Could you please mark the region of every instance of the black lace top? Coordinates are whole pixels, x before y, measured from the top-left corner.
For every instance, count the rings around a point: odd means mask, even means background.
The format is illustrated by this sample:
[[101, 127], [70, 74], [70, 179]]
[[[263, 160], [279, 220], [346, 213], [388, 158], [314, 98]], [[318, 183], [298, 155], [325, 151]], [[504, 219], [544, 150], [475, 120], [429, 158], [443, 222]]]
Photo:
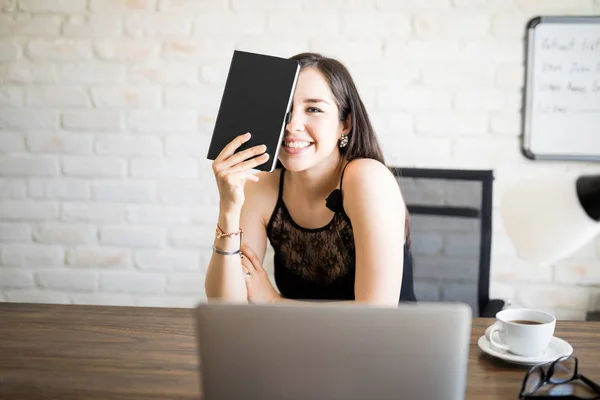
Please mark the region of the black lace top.
[[[267, 236], [274, 250], [274, 273], [276, 284], [282, 296], [289, 299], [320, 300], [354, 300], [355, 262], [355, 247], [351, 222], [343, 209], [341, 186], [343, 178], [343, 171], [339, 189], [334, 190], [327, 200], [327, 207], [334, 211], [334, 215], [330, 222], [323, 227], [312, 229], [301, 227], [292, 218], [283, 200], [284, 169], [281, 169], [279, 193], [275, 208], [267, 226]], [[411, 253], [405, 244], [404, 249], [404, 270], [400, 301], [416, 301], [413, 286], [412, 259]]]

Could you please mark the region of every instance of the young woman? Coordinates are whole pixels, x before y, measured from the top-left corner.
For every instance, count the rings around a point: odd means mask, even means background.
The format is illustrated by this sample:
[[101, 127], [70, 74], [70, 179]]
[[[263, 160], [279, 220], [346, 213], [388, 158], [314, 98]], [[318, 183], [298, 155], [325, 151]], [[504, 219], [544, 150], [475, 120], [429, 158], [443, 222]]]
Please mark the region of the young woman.
[[[205, 283], [207, 297], [234, 302], [268, 303], [312, 300], [353, 301], [377, 305], [397, 306], [399, 300], [416, 301], [414, 294], [407, 211], [396, 179], [387, 167], [368, 116], [351, 76], [341, 62], [313, 53], [303, 53], [292, 57], [302, 65], [293, 99], [291, 119], [287, 125], [279, 158], [282, 167], [271, 173], [255, 173], [250, 170], [268, 160], [264, 146], [257, 146], [234, 154], [235, 150], [250, 138], [251, 132], [239, 136], [226, 146], [213, 163], [220, 196], [220, 210], [211, 260], [208, 267]], [[278, 291], [273, 287], [263, 265], [268, 239], [275, 250], [274, 275]]]

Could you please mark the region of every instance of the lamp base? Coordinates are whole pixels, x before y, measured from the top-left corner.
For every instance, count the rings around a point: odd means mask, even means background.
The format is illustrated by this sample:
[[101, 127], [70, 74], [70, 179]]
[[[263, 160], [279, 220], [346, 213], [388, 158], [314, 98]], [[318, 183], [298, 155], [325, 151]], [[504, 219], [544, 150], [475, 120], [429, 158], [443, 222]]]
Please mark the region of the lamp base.
[[600, 221], [600, 175], [588, 175], [579, 177], [576, 182], [577, 195], [582, 206], [586, 213], [595, 221]]

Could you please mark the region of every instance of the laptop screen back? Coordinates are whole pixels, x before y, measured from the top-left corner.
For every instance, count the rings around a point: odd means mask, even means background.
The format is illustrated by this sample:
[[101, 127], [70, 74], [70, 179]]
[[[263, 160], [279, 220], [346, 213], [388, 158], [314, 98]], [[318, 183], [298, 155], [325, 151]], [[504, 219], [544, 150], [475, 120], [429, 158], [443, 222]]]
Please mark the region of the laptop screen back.
[[211, 304], [201, 304], [197, 310], [197, 326], [202, 387], [205, 399], [286, 399], [290, 400], [325, 399], [440, 399], [455, 400], [464, 399], [471, 326], [471, 309], [463, 304], [421, 303], [388, 308], [351, 305], [334, 306], [324, 305], [279, 306]]

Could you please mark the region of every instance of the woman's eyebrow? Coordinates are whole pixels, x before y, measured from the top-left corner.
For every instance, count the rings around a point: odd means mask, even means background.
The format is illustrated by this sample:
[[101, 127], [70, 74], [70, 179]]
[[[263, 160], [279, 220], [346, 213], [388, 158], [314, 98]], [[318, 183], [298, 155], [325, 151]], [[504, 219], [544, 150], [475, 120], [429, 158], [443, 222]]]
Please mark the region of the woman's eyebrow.
[[330, 105], [330, 103], [323, 99], [315, 98], [304, 99], [304, 103], [317, 103], [322, 102], [328, 105]]

